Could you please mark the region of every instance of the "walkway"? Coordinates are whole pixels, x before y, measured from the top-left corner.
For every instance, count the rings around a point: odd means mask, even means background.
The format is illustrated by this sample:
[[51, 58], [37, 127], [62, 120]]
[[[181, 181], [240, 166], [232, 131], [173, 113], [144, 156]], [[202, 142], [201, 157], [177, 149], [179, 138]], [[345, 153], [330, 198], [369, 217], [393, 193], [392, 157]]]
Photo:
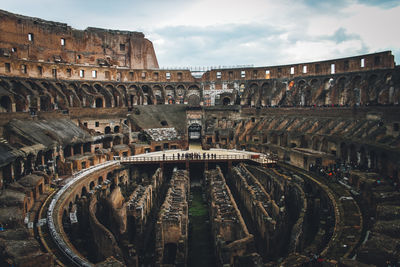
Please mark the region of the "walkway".
[[115, 157], [114, 160], [120, 160], [121, 163], [133, 163], [164, 162], [207, 161], [211, 161], [244, 160], [250, 160], [258, 163], [262, 165], [273, 164], [278, 162], [270, 156], [265, 154], [253, 152], [237, 150], [217, 149], [204, 150], [197, 148], [191, 148], [188, 150], [171, 150], [155, 152], [143, 154], [127, 157]]

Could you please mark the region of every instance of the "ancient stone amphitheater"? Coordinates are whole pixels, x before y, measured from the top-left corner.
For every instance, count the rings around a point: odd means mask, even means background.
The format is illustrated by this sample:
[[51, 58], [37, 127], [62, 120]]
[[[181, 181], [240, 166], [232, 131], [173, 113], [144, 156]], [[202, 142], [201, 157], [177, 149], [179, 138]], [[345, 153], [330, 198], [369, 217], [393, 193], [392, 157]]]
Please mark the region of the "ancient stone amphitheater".
[[212, 69], [196, 75], [187, 69], [160, 69], [152, 43], [142, 33], [92, 28], [76, 30], [67, 25], [0, 11], [0, 266], [399, 266], [400, 262], [400, 106], [400, 71], [390, 51], [300, 64], [244, 68]]

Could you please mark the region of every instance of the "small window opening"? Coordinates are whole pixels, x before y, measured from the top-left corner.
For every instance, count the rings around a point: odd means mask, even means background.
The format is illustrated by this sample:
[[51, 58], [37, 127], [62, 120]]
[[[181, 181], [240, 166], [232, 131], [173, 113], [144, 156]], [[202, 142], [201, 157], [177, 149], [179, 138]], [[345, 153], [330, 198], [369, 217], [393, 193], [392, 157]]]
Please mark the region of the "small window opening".
[[97, 120], [95, 123], [95, 127], [99, 127], [99, 122]]
[[146, 72], [142, 72], [141, 76], [144, 80], [146, 77]]
[[331, 74], [335, 74], [335, 64], [331, 64]]
[[291, 67], [290, 69], [290, 73], [292, 76], [295, 72], [295, 71], [294, 67]]
[[42, 76], [43, 72], [43, 70], [42, 66], [37, 66], [38, 74], [40, 76]]
[[168, 72], [166, 74], [166, 79], [170, 80], [169, 79], [171, 78], [171, 74], [172, 73]]
[[11, 70], [10, 63], [5, 63], [5, 72], [9, 73]]
[[32, 33], [28, 33], [28, 41], [33, 42], [34, 40], [34, 34]]
[[27, 73], [27, 66], [23, 64], [21, 66], [21, 72], [25, 74]]
[[97, 71], [96, 70], [92, 70], [92, 78], [97, 78]]
[[303, 66], [303, 72], [304, 74], [307, 73], [307, 66]]
[[183, 76], [184, 75], [180, 72], [178, 72], [177, 75], [178, 80], [181, 80]]
[[10, 50], [14, 53], [17, 52], [17, 48], [14, 47]]
[[61, 46], [65, 46], [65, 39], [63, 38], [61, 38]]
[[242, 70], [241, 73], [241, 78], [245, 78], [246, 76], [246, 74], [244, 70]]
[[81, 78], [85, 77], [84, 76], [84, 70], [80, 70], [80, 72], [79, 73]]
[[67, 71], [67, 76], [70, 77], [72, 76], [72, 71], [69, 67], [66, 71]]
[[266, 70], [265, 73], [265, 77], [266, 79], [270, 79], [270, 70]]
[[216, 77], [217, 79], [221, 79], [222, 75], [222, 73], [220, 71], [216, 73]]
[[125, 51], [125, 44], [120, 44], [120, 51]]
[[365, 66], [365, 59], [363, 58], [361, 58], [360, 63], [361, 68], [364, 68]]
[[52, 76], [55, 78], [57, 78], [57, 69], [52, 69]]

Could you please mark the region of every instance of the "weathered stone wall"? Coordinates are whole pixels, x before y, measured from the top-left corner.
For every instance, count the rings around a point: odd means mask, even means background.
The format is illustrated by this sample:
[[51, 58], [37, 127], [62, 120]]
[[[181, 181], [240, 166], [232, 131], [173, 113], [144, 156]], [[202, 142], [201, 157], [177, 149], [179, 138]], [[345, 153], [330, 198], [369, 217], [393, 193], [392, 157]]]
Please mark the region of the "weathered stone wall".
[[205, 176], [207, 191], [210, 207], [210, 217], [218, 262], [218, 266], [225, 266], [226, 265], [235, 266], [235, 262], [241, 257], [249, 254], [253, 252], [254, 242], [254, 237], [250, 234], [228, 186], [226, 184], [225, 179], [219, 167], [217, 169], [206, 172]]
[[73, 29], [66, 24], [13, 14], [5, 11], [0, 11], [0, 17], [2, 21], [0, 28], [0, 48], [2, 48], [4, 54], [12, 58], [24, 58], [28, 60], [39, 61], [50, 61], [56, 63], [63, 62], [73, 64], [112, 65], [123, 67], [137, 68], [141, 69], [154, 68], [158, 68], [158, 64], [152, 43], [144, 37], [144, 33], [92, 28], [88, 28], [83, 31]]
[[96, 216], [96, 207], [98, 202], [96, 197], [92, 197], [90, 201], [89, 210], [89, 217], [90, 227], [96, 248], [94, 251], [98, 254], [97, 257], [98, 261], [102, 261], [111, 256], [112, 256], [119, 260], [123, 261], [122, 253], [114, 236], [105, 226], [100, 223]]
[[279, 207], [256, 178], [249, 172], [248, 172], [244, 164], [239, 164], [238, 166], [233, 168], [231, 175], [232, 183], [247, 211], [250, 215], [258, 233], [260, 236], [265, 250], [261, 251], [265, 256], [276, 257], [283, 246], [285, 241], [284, 235], [288, 222], [287, 213], [283, 204]]
[[[157, 266], [170, 266], [170, 264], [182, 266], [186, 266], [187, 259], [188, 225], [188, 199], [190, 187], [189, 177], [187, 171], [179, 170], [173, 171], [173, 174], [165, 201], [160, 210], [159, 217], [156, 223], [155, 229], [156, 233], [156, 253], [155, 260]], [[175, 249], [170, 249], [171, 246]]]

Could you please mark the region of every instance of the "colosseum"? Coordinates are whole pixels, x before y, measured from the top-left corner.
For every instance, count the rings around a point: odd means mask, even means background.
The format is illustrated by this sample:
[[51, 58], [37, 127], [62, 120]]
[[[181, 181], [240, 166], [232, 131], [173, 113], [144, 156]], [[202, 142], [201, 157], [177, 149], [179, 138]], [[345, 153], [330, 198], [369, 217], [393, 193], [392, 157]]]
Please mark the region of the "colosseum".
[[196, 74], [188, 69], [160, 69], [152, 42], [143, 33], [95, 28], [76, 30], [65, 24], [0, 11], [0, 266], [339, 266], [400, 266], [400, 67], [396, 65], [391, 51], [298, 64], [256, 67], [217, 68]]

